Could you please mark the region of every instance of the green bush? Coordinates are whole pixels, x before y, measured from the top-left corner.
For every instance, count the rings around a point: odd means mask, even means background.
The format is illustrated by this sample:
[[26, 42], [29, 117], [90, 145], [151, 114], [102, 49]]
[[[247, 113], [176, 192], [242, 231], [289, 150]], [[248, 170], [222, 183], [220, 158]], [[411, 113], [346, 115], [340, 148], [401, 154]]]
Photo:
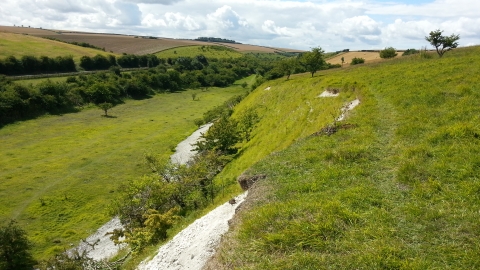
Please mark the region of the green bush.
[[380, 57], [385, 59], [389, 58], [393, 58], [398, 55], [397, 54], [395, 48], [391, 47], [388, 47], [383, 50], [380, 51]]
[[364, 58], [360, 58], [354, 57], [356, 58], [353, 58], [350, 64], [351, 65], [363, 64], [365, 61], [365, 59]]
[[26, 232], [18, 226], [16, 222], [13, 220], [6, 225], [0, 228], [0, 270], [10, 270], [33, 269], [33, 266], [35, 263], [31, 254], [30, 255], [31, 244], [27, 237]]
[[421, 52], [415, 49], [407, 49], [402, 55], [403, 56], [411, 55], [413, 54], [417, 54]]

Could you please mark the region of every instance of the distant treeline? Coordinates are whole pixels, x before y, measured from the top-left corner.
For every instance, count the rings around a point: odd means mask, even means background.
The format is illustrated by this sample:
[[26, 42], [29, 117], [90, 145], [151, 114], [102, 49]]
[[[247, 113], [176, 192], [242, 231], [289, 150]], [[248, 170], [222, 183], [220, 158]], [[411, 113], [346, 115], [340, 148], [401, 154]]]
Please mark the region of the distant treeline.
[[[47, 113], [54, 114], [64, 112], [75, 111], [87, 104], [95, 104], [108, 103], [117, 104], [126, 98], [143, 98], [158, 92], [175, 91], [188, 88], [223, 87], [230, 85], [240, 78], [256, 73], [260, 75], [264, 75], [274, 68], [274, 62], [249, 56], [233, 59], [207, 59], [203, 56], [192, 57], [168, 58], [154, 68], [147, 69], [121, 74], [119, 66], [113, 66], [110, 70], [89, 75], [69, 76], [65, 82], [53, 82], [48, 79], [36, 85], [25, 86], [14, 82], [4, 76], [0, 75], [0, 125], [34, 117]], [[126, 55], [118, 58], [124, 57], [129, 60]]]
[[233, 40], [225, 39], [221, 38], [211, 37], [199, 37], [196, 39], [194, 39], [198, 41], [211, 42], [220, 42], [227, 43], [242, 44]]
[[0, 74], [10, 75], [8, 76], [31, 74], [47, 73], [68, 72], [75, 72], [76, 70], [75, 63], [72, 56], [60, 56], [52, 58], [46, 56], [42, 56], [38, 58], [34, 56], [24, 56], [19, 59], [14, 56], [10, 56], [4, 59], [0, 59]]
[[70, 44], [87, 48], [91, 48], [100, 50], [105, 51], [105, 48], [101, 48], [85, 42], [70, 42], [66, 41], [51, 37], [43, 37], [43, 38], [56, 41], [65, 43]]
[[[16, 58], [15, 56], [10, 56], [4, 59], [0, 59], [0, 73], [9, 76], [44, 74], [57, 73], [74, 72], [78, 71], [72, 56], [60, 56], [53, 58], [42, 56], [40, 58], [33, 56], [24, 56], [20, 58]], [[154, 67], [165, 61], [154, 55], [142, 55], [140, 56], [128, 54], [123, 55], [117, 58], [113, 55], [104, 56], [104, 55], [97, 54], [95, 57], [83, 56], [80, 60], [79, 66], [84, 70], [88, 71], [95, 70], [106, 70], [113, 66], [117, 66], [125, 68]]]
[[125, 54], [117, 58], [113, 55], [104, 56], [104, 55], [97, 54], [96, 56], [92, 57], [87, 56], [83, 56], [80, 60], [80, 65], [83, 69], [88, 71], [93, 70], [103, 70], [108, 69], [113, 66], [119, 66], [123, 68], [154, 67], [158, 65], [162, 62], [157, 56], [152, 54], [144, 55], [139, 56], [130, 54]]

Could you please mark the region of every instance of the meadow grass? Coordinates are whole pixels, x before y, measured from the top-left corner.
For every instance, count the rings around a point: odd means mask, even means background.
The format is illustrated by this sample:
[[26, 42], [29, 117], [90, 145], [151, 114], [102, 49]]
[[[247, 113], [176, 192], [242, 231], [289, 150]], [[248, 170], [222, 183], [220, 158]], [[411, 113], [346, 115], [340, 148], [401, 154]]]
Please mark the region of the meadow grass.
[[[80, 112], [62, 115], [50, 115], [35, 119], [4, 126], [0, 131], [0, 161], [0, 217], [3, 222], [9, 219], [16, 219], [27, 232], [34, 245], [34, 254], [37, 259], [44, 259], [76, 244], [110, 219], [108, 208], [119, 186], [150, 172], [142, 160], [145, 152], [155, 153], [162, 159], [167, 159], [172, 153], [177, 143], [191, 134], [196, 128], [193, 120], [201, 117], [205, 111], [224, 102], [231, 97], [246, 92], [241, 86], [237, 84], [226, 88], [211, 88], [207, 91], [191, 90], [174, 93], [156, 95], [151, 98], [142, 100], [130, 100], [109, 110], [110, 118], [102, 117], [103, 112], [95, 107], [87, 108]], [[197, 92], [197, 100], [193, 101], [191, 95]]]
[[0, 60], [9, 56], [15, 56], [16, 58], [20, 58], [25, 55], [38, 57], [43, 56], [53, 57], [60, 56], [72, 56], [75, 62], [79, 62], [82, 56], [88, 56], [92, 57], [98, 54], [105, 55], [105, 56], [111, 54], [100, 50], [73, 45], [57, 41], [26, 35], [0, 32]]
[[[214, 46], [207, 45], [205, 46], [187, 46], [168, 49], [157, 53], [155, 55], [160, 58], [168, 58], [189, 57], [193, 58], [198, 55], [203, 55], [207, 58], [240, 58], [243, 54], [227, 48], [219, 46]], [[220, 50], [215, 48], [218, 47], [220, 48]]]
[[[225, 238], [213, 264], [216, 269], [478, 269], [480, 265], [480, 227], [478, 221], [480, 205], [480, 90], [478, 84], [480, 69], [480, 46], [455, 50], [440, 58], [424, 59], [414, 56], [339, 70], [322, 71], [312, 79], [307, 75], [296, 76], [288, 82], [283, 79], [268, 82], [271, 91], [265, 91], [266, 83], [254, 91], [238, 109], [237, 114], [248, 107], [265, 108], [252, 140], [238, 159], [230, 164], [222, 174], [230, 178], [248, 167], [248, 174], [266, 174], [267, 178], [257, 184], [250, 192], [255, 199], [248, 202], [234, 223], [234, 229]], [[314, 130], [318, 130], [333, 121], [329, 116], [334, 108], [353, 97], [358, 97], [362, 103], [350, 113], [346, 121], [352, 125], [347, 129], [340, 129], [333, 135], [307, 136]], [[341, 88], [340, 97], [317, 100], [312, 96], [328, 86]], [[248, 164], [260, 160], [252, 166]]]

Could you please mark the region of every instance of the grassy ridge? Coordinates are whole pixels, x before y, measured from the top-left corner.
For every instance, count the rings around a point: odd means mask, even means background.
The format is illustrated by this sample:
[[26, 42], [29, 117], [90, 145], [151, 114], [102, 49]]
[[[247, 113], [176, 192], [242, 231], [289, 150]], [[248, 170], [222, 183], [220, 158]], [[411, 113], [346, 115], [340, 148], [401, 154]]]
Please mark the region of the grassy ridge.
[[148, 172], [143, 162], [143, 152], [153, 152], [166, 159], [171, 154], [177, 143], [189, 135], [195, 128], [193, 120], [202, 116], [203, 112], [245, 91], [238, 85], [221, 89], [213, 88], [206, 92], [196, 92], [198, 101], [192, 101], [192, 90], [178, 93], [157, 95], [150, 99], [131, 101], [115, 107], [108, 113], [116, 118], [101, 117], [102, 112], [97, 108], [87, 109], [78, 113], [46, 117], [5, 126], [0, 131], [0, 161], [0, 216], [2, 220], [17, 218], [35, 245], [35, 257], [45, 258], [63, 250], [88, 235], [109, 219], [108, 206], [118, 186], [141, 176]]
[[72, 55], [74, 60], [78, 62], [82, 56], [88, 56], [92, 57], [98, 54], [105, 55], [111, 54], [103, 51], [89, 48], [86, 48], [57, 41], [26, 35], [0, 32], [0, 58], [2, 59], [9, 56], [15, 56], [16, 58], [20, 58], [26, 55], [55, 57], [58, 56], [65, 56]]
[[[309, 93], [331, 86], [341, 86], [340, 99], [348, 99], [353, 82], [357, 82], [355, 93], [362, 102], [347, 119], [355, 128], [341, 129], [334, 135], [305, 137], [296, 129], [305, 129], [311, 122], [299, 117], [293, 127], [300, 139], [285, 150], [268, 156], [250, 168], [250, 173], [264, 173], [269, 176], [252, 191], [257, 200], [252, 200], [240, 216], [235, 230], [227, 236], [216, 260], [226, 269], [474, 269], [480, 268], [480, 232], [478, 222], [480, 176], [480, 90], [478, 84], [480, 69], [480, 47], [470, 47], [451, 52], [440, 59], [423, 59], [412, 57], [342, 70], [320, 73], [316, 78], [298, 77], [291, 81], [278, 80], [270, 83], [273, 89], [278, 89], [274, 97], [262, 99], [264, 85], [255, 91], [257, 97], [241, 105], [247, 107], [259, 102], [279, 113], [276, 121], [268, 116], [262, 119], [253, 135], [258, 136], [262, 130], [268, 130], [269, 138], [257, 143], [259, 150], [267, 144], [281, 145], [285, 139], [280, 134], [287, 133], [289, 125], [281, 121], [294, 117], [290, 103], [298, 103], [297, 110], [308, 111], [307, 100], [311, 104], [315, 101]], [[316, 116], [327, 120], [317, 122], [317, 131], [327, 123], [328, 116]], [[275, 96], [290, 92], [286, 102]], [[245, 162], [237, 166], [231, 164], [231, 169], [248, 167]], [[317, 110], [317, 114], [330, 114], [328, 110]]]
[[204, 46], [188, 46], [180, 47], [164, 50], [155, 54], [157, 57], [162, 58], [194, 57], [201, 54], [208, 58], [237, 58], [242, 56], [243, 54], [227, 48], [220, 46], [211, 46], [208, 45]]

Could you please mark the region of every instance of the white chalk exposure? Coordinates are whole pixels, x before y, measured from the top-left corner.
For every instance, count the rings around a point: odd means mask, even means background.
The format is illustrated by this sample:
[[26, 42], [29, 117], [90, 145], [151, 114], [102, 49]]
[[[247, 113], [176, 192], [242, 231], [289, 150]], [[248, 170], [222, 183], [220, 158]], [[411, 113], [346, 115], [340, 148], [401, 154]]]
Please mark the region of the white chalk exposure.
[[[89, 244], [82, 241], [76, 248], [81, 254], [85, 252], [88, 257], [98, 261], [111, 258], [115, 256], [122, 247], [123, 249], [126, 245], [125, 244], [119, 245], [115, 245], [107, 233], [111, 232], [115, 229], [121, 229], [122, 227], [121, 223], [119, 218], [115, 217], [100, 228], [96, 232], [85, 239]], [[72, 254], [75, 249], [71, 249], [66, 252]]]
[[159, 269], [166, 270], [181, 270], [179, 269], [199, 270], [203, 267], [209, 258], [214, 254], [222, 235], [227, 232], [229, 227], [228, 222], [235, 214], [235, 210], [245, 199], [247, 192], [235, 197], [236, 204], [232, 205], [228, 202], [218, 207], [193, 223], [179, 233], [171, 240], [160, 248], [157, 254], [152, 260], [142, 262], [138, 267], [139, 270], [155, 270]]
[[339, 93], [333, 93], [327, 90], [325, 90], [325, 91], [321, 93], [318, 97], [335, 97], [339, 96]]
[[350, 102], [343, 106], [341, 110], [342, 112], [340, 116], [335, 120], [339, 121], [343, 121], [345, 119], [346, 115], [347, 112], [354, 109], [354, 108], [360, 104], [360, 100], [358, 99], [353, 100], [355, 101]]
[[193, 147], [192, 145], [196, 143], [200, 138], [202, 134], [207, 132], [209, 128], [214, 124], [210, 123], [209, 123], [202, 126], [197, 130], [191, 134], [188, 138], [181, 142], [177, 145], [175, 153], [170, 157], [172, 163], [181, 164], [185, 164], [197, 153], [196, 151], [192, 151]]

